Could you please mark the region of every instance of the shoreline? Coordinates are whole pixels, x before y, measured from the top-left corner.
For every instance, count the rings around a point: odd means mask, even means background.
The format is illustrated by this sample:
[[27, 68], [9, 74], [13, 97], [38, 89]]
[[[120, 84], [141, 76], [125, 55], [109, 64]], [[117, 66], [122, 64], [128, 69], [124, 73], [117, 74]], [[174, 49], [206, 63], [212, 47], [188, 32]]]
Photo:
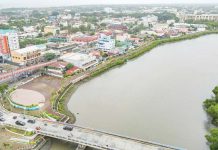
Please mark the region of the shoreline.
[[67, 106], [73, 94], [74, 94], [81, 84], [83, 84], [104, 73], [110, 70], [111, 69], [122, 66], [122, 65], [126, 64], [127, 61], [136, 59], [137, 58], [141, 56], [155, 48], [162, 45], [167, 44], [179, 42], [187, 40], [190, 40], [198, 38], [204, 36], [214, 34], [218, 34], [218, 33], [217, 29], [216, 31], [207, 31], [193, 34], [185, 35], [184, 35], [180, 37], [172, 38], [161, 39], [155, 40], [150, 43], [147, 46], [146, 43], [135, 49], [130, 51], [131, 52], [127, 52], [127, 54], [112, 58], [112, 61], [107, 64], [106, 65], [106, 66], [101, 67], [92, 72], [88, 78], [84, 79], [73, 85], [72, 86], [72, 90], [71, 90], [64, 95], [63, 94], [64, 99], [61, 100], [62, 105], [63, 109], [65, 115], [67, 115], [72, 119], [72, 123], [75, 123], [76, 121], [76, 117], [74, 113], [69, 110]]

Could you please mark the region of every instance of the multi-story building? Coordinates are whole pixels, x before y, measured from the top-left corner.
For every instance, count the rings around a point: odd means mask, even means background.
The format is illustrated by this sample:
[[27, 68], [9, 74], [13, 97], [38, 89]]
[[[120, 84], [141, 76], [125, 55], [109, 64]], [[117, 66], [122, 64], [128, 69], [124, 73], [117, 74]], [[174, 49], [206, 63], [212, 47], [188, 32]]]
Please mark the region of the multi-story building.
[[11, 51], [19, 49], [19, 41], [17, 32], [14, 30], [0, 30], [0, 53], [1, 53], [5, 56], [10, 56]]
[[77, 46], [77, 45], [73, 43], [69, 43], [63, 42], [65, 43], [49, 43], [45, 46], [49, 49], [51, 49], [56, 51], [61, 52], [73, 51]]
[[41, 58], [41, 48], [38, 46], [29, 46], [31, 47], [27, 47], [22, 49], [11, 51], [11, 55], [12, 61], [21, 65], [25, 65], [38, 64], [36, 63], [40, 62]]
[[100, 34], [100, 36], [98, 40], [97, 47], [102, 50], [107, 51], [115, 48], [115, 40], [110, 37], [112, 36], [107, 36], [104, 34]]
[[218, 21], [218, 14], [204, 14], [198, 15], [192, 14], [188, 14], [184, 16], [184, 20], [207, 20], [214, 21]]

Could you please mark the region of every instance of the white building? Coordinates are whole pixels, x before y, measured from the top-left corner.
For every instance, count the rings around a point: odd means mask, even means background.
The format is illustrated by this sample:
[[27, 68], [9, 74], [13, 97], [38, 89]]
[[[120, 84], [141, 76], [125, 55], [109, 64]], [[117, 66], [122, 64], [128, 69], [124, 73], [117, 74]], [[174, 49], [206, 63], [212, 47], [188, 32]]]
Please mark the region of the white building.
[[28, 33], [35, 32], [35, 30], [34, 26], [24, 26], [23, 28], [24, 32]]
[[66, 20], [71, 20], [72, 19], [72, 15], [70, 14], [65, 14], [61, 16], [61, 19]]
[[75, 13], [74, 19], [76, 20], [80, 20], [80, 13]]
[[153, 15], [149, 15], [145, 17], [140, 18], [142, 19], [142, 24], [143, 22], [144, 26], [148, 27], [150, 23], [151, 24], [154, 24], [158, 22], [158, 17]]
[[16, 50], [20, 48], [19, 45], [19, 40], [17, 32], [13, 30], [0, 30], [0, 36], [4, 36], [7, 37], [7, 45], [9, 46], [10, 50], [11, 51]]
[[117, 42], [118, 41], [123, 42], [129, 39], [130, 37], [131, 36], [127, 33], [120, 33], [122, 34], [117, 34], [116, 37]]
[[112, 9], [113, 8], [108, 7], [104, 8], [104, 11], [107, 13], [113, 13], [115, 11]]
[[107, 51], [115, 48], [115, 40], [110, 37], [112, 36], [107, 36], [104, 34], [100, 34], [100, 36], [98, 40], [98, 42], [96, 46], [100, 49], [105, 50], [103, 51]]
[[168, 25], [176, 23], [175, 22], [175, 20], [167, 20], [167, 23]]
[[184, 16], [186, 17], [183, 19], [188, 20], [205, 20], [214, 21], [218, 21], [218, 14], [204, 14], [198, 15], [192, 14], [188, 14]]
[[86, 70], [95, 66], [99, 63], [98, 62], [95, 56], [85, 54], [77, 53], [68, 53], [60, 57], [60, 59], [66, 62], [71, 63], [76, 66], [84, 70]]

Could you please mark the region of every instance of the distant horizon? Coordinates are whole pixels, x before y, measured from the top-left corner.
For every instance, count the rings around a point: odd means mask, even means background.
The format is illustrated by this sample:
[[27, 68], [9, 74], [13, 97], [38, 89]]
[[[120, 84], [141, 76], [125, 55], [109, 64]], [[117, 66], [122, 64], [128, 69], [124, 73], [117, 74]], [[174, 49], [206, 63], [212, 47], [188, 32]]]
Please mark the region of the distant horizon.
[[106, 5], [104, 6], [111, 5], [182, 5], [189, 5], [196, 4], [200, 5], [205, 4], [209, 5], [213, 4], [214, 5], [218, 5], [218, 0], [210, 0], [205, 2], [204, 0], [177, 0], [175, 3], [175, 0], [167, 0], [163, 2], [160, 0], [119, 0], [117, 3], [117, 0], [110, 0], [110, 2], [107, 0], [104, 1], [100, 0], [82, 0], [78, 2], [79, 1], [73, 0], [15, 0], [17, 1], [11, 0], [6, 0], [8, 1], [0, 2], [0, 7], [1, 9], [8, 8], [46, 8], [65, 7], [84, 6], [89, 6]]

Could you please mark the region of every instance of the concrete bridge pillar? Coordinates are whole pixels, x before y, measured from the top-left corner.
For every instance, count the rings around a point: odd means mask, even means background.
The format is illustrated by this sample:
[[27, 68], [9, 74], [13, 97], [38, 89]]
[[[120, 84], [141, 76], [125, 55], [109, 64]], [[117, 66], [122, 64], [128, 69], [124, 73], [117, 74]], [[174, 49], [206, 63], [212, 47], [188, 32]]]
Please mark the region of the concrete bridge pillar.
[[78, 144], [77, 148], [75, 149], [78, 150], [85, 150], [86, 146], [87, 145]]

